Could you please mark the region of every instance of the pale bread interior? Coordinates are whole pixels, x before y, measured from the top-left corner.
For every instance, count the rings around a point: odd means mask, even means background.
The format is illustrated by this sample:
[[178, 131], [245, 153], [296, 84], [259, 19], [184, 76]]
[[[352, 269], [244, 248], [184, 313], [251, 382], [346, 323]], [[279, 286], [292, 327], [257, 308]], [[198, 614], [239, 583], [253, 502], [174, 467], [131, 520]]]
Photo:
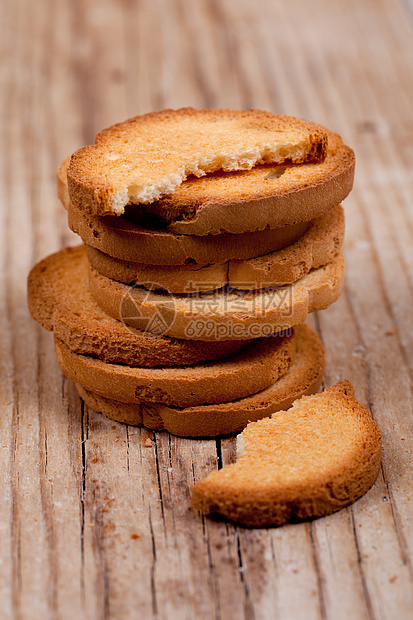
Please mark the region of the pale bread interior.
[[320, 395], [302, 397], [296, 401], [288, 411], [277, 413], [254, 424], [250, 424], [237, 438], [236, 446], [238, 463], [253, 465], [255, 474], [259, 471], [263, 472], [268, 468], [272, 468], [278, 485], [287, 485], [294, 481], [300, 482], [303, 477], [319, 475], [324, 476], [334, 466], [341, 467], [347, 462], [355, 461], [366, 442], [365, 431], [367, 426], [375, 426], [368, 411], [360, 405], [357, 411], [351, 402], [347, 409], [343, 395], [354, 397], [354, 387], [347, 381], [342, 381]]
[[97, 136], [96, 144], [79, 150], [72, 157], [68, 172], [70, 198], [76, 202], [83, 201], [96, 213], [121, 215], [126, 205], [132, 203], [150, 203], [174, 192], [189, 175], [199, 177], [218, 170], [228, 171], [247, 170], [258, 164], [267, 163], [281, 163], [287, 160], [298, 163], [324, 157], [327, 143], [327, 135], [321, 127], [292, 117], [278, 116], [255, 110], [248, 112], [182, 109], [174, 111], [145, 115], [107, 129]]
[[380, 432], [369, 411], [355, 399], [353, 386], [347, 381], [342, 381], [318, 395], [301, 397], [289, 410], [275, 413], [270, 417], [248, 424], [237, 440], [237, 458], [236, 462], [213, 472], [194, 486], [191, 503], [194, 507], [207, 513], [221, 513], [233, 520], [249, 526], [280, 525], [292, 519], [327, 515], [351, 503], [363, 495], [375, 481], [380, 467], [381, 445]]

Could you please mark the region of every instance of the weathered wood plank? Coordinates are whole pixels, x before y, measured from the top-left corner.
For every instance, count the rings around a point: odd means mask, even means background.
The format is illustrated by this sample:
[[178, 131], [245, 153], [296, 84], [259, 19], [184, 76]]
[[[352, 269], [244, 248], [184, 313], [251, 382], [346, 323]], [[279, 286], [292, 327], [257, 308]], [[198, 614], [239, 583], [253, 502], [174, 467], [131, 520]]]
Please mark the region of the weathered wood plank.
[[[11, 351], [14, 374], [12, 439], [8, 456], [11, 485], [9, 489], [12, 505], [10, 541], [7, 546], [12, 566], [8, 581], [13, 611], [19, 617], [28, 615], [30, 609], [48, 616], [51, 602], [47, 587], [50, 577], [47, 554], [42, 552], [47, 546], [47, 532], [43, 525], [43, 514], [41, 498], [41, 484], [42, 466], [38, 411], [38, 380], [39, 360], [37, 350], [37, 332], [28, 317], [24, 275], [32, 263], [32, 201], [30, 141], [33, 136], [30, 123], [33, 118], [25, 82], [31, 82], [35, 53], [31, 57], [28, 43], [25, 16], [21, 4], [17, 3], [16, 18], [14, 68], [20, 79], [14, 80], [10, 90], [9, 111], [16, 109], [4, 131], [5, 144], [8, 155], [4, 189], [8, 206], [17, 204], [19, 208], [8, 208], [6, 229], [8, 240], [6, 270], [9, 325], [11, 337]], [[38, 28], [38, 20], [33, 19], [33, 29]], [[19, 67], [25, 67], [25, 72], [19, 71]], [[25, 150], [21, 145], [30, 145]], [[36, 537], [31, 536], [36, 529]]]
[[[0, 156], [0, 389], [2, 443], [0, 529], [0, 593], [4, 618], [126, 618], [139, 617], [164, 619], [199, 618], [235, 619], [288, 618], [404, 618], [413, 614], [413, 515], [411, 510], [413, 329], [411, 316], [413, 285], [412, 136], [412, 4], [394, 0], [328, 3], [322, 0], [283, 3], [224, 0], [175, 1], [47, 0], [41, 4], [7, 0], [0, 7], [2, 27], [0, 81], [0, 126], [2, 149]], [[100, 128], [123, 118], [150, 110], [184, 105], [245, 108], [255, 106], [314, 119], [338, 131], [357, 149], [358, 171], [354, 193], [347, 203], [347, 280], [344, 296], [330, 309], [309, 321], [319, 332], [327, 351], [326, 386], [345, 376], [351, 380], [361, 401], [369, 405], [384, 434], [383, 471], [375, 487], [350, 509], [311, 523], [252, 531], [201, 516], [190, 508], [188, 487], [212, 469], [235, 459], [234, 439], [192, 441], [119, 425], [83, 408], [72, 383], [63, 380], [54, 356], [52, 338], [30, 321], [25, 300], [25, 276], [35, 260], [77, 239], [66, 227], [66, 215], [55, 199], [55, 167], [68, 153], [91, 140]]]

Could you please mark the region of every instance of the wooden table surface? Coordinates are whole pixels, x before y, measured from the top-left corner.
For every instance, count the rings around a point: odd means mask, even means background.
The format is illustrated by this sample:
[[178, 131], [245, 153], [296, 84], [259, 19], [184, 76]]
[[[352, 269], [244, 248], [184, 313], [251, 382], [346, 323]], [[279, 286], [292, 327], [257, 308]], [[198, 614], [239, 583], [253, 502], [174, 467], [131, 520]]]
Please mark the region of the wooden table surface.
[[[230, 620], [413, 619], [412, 398], [413, 344], [413, 5], [406, 0], [135, 0], [1, 0], [1, 22], [0, 303], [1, 370], [0, 618], [10, 620], [89, 619]], [[64, 378], [56, 362], [52, 338], [29, 317], [26, 300], [26, 275], [37, 259], [79, 240], [67, 229], [66, 214], [56, 198], [55, 171], [61, 160], [75, 149], [93, 141], [96, 131], [126, 117], [157, 109], [192, 105], [198, 107], [261, 108], [311, 119], [339, 132], [357, 152], [357, 171], [354, 191], [345, 203], [347, 218], [346, 245], [347, 273], [344, 294], [334, 306], [310, 319], [325, 344], [327, 359], [325, 386], [347, 377], [354, 383], [358, 398], [369, 406], [384, 435], [382, 469], [375, 486], [358, 503], [327, 518], [278, 528], [251, 530], [203, 517], [189, 507], [189, 486], [213, 469], [234, 459], [234, 440], [188, 440], [115, 423], [84, 408], [71, 382]]]

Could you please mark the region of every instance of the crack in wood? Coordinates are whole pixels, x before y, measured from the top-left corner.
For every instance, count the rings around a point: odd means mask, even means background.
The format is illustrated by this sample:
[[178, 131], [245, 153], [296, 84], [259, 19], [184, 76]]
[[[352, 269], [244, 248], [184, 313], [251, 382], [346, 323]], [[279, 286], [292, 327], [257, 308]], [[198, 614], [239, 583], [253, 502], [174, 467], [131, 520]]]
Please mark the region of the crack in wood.
[[[16, 460], [15, 456], [16, 442], [16, 435], [13, 442], [14, 444], [14, 449], [11, 464], [11, 476], [12, 484], [11, 493], [12, 497], [11, 502], [11, 521], [10, 525], [11, 535], [11, 567], [12, 565], [11, 593], [13, 613], [16, 619], [20, 620], [20, 595], [22, 590], [21, 559], [21, 532], [19, 514], [19, 504], [18, 500], [19, 494], [19, 473], [16, 469]], [[14, 409], [18, 408], [18, 404]]]
[[20, 485], [19, 472], [17, 468], [17, 445], [19, 429], [19, 421], [20, 419], [18, 393], [13, 380], [13, 423], [12, 446], [11, 469], [11, 513], [10, 517], [11, 521], [10, 525], [11, 537], [11, 565], [12, 569], [11, 588], [11, 595], [13, 612], [17, 620], [21, 619], [20, 610], [20, 595], [22, 590], [21, 559], [21, 536], [19, 512], [19, 487]]
[[370, 596], [369, 588], [367, 584], [367, 580], [363, 569], [363, 565], [359, 542], [355, 523], [354, 514], [352, 507], [351, 506], [348, 510], [350, 517], [353, 533], [356, 548], [357, 556], [357, 566], [359, 573], [366, 605], [370, 620], [376, 620], [374, 611]]
[[53, 482], [48, 480], [48, 452], [47, 431], [44, 423], [43, 404], [39, 398], [39, 411], [38, 415], [39, 421], [39, 469], [40, 491], [41, 507], [46, 536], [48, 563], [50, 588], [48, 592], [50, 599], [50, 607], [54, 615], [58, 617], [59, 613], [58, 606], [58, 567], [55, 555], [56, 546], [55, 542], [54, 523], [53, 488]]
[[222, 616], [221, 612], [220, 597], [220, 591], [219, 582], [216, 577], [216, 573], [215, 568], [213, 561], [211, 545], [211, 539], [209, 533], [209, 528], [204, 514], [201, 514], [204, 541], [206, 542], [208, 562], [208, 578], [211, 589], [213, 593], [213, 597], [215, 612], [215, 620], [221, 620]]
[[126, 453], [127, 467], [128, 475], [130, 472], [130, 442], [129, 429], [129, 425], [126, 425], [126, 442], [127, 440]]
[[272, 564], [274, 568], [276, 578], [274, 586], [275, 592], [274, 602], [274, 606], [277, 611], [276, 616], [277, 618], [281, 616], [279, 608], [279, 593], [277, 585], [278, 585], [280, 575], [280, 571], [277, 559], [277, 555], [275, 550], [273, 537], [269, 534], [270, 545]]
[[324, 589], [324, 580], [321, 569], [313, 528], [313, 524], [311, 521], [305, 525], [309, 536], [311, 544], [313, 565], [314, 565], [317, 582], [317, 589], [320, 608], [322, 620], [327, 620], [328, 616], [327, 613]]
[[105, 620], [110, 620], [110, 590], [109, 567], [109, 561], [107, 556], [105, 532], [104, 513], [105, 509], [105, 498], [107, 498], [107, 492], [103, 486], [103, 480], [101, 484], [95, 484], [99, 481], [91, 481], [91, 486], [88, 499], [92, 513], [93, 526], [92, 528], [92, 544], [96, 573], [96, 581], [95, 586], [97, 603], [100, 609], [100, 616]]
[[253, 602], [251, 598], [251, 593], [250, 588], [247, 577], [244, 573], [245, 569], [242, 552], [238, 527], [234, 525], [234, 534], [235, 540], [236, 552], [238, 563], [238, 570], [240, 579], [243, 587], [245, 599], [244, 600], [244, 608], [245, 620], [255, 620], [255, 614], [254, 609]]
[[162, 518], [165, 536], [167, 536], [167, 530], [165, 522], [165, 517], [163, 497], [161, 478], [160, 472], [159, 459], [159, 450], [157, 434], [154, 432], [154, 449], [155, 453], [156, 471], [158, 485], [158, 489], [160, 501]]
[[[144, 430], [143, 428], [139, 428], [139, 437], [138, 448], [140, 467], [141, 471], [143, 471], [143, 453], [142, 449], [143, 437]], [[141, 491], [142, 505], [144, 508], [146, 504], [145, 489], [143, 483], [141, 486]]]
[[84, 606], [86, 598], [85, 573], [85, 504], [86, 482], [87, 459], [86, 454], [87, 428], [87, 414], [85, 404], [80, 398], [80, 411], [81, 447], [80, 495], [80, 552], [81, 556], [80, 579], [81, 594], [83, 605]]
[[151, 536], [152, 552], [152, 560], [150, 570], [151, 595], [152, 601], [152, 605], [153, 619], [158, 620], [158, 608], [156, 588], [155, 577], [157, 557], [156, 550], [156, 543], [153, 526], [151, 510], [149, 505], [148, 517], [149, 527]]
[[392, 493], [385, 475], [385, 471], [382, 462], [381, 467], [381, 471], [383, 479], [384, 484], [386, 488], [387, 494], [389, 500], [391, 512], [393, 518], [395, 530], [402, 559], [403, 563], [407, 566], [412, 580], [413, 582], [413, 574], [412, 563], [407, 551], [408, 548], [406, 538], [404, 535], [402, 528], [400, 524], [399, 519], [397, 512], [397, 506], [393, 500]]
[[216, 442], [217, 462], [217, 468], [218, 470], [223, 468], [223, 461], [222, 448], [221, 439], [217, 437]]

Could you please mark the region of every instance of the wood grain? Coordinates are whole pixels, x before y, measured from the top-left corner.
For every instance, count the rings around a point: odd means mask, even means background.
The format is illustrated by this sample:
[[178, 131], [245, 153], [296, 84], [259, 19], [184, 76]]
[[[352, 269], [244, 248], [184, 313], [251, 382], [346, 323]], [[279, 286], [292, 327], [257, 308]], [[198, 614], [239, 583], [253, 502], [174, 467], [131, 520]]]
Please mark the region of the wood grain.
[[[413, 397], [413, 172], [413, 10], [411, 0], [313, 0], [255, 0], [42, 0], [4, 0], [0, 4], [1, 50], [0, 83], [0, 326], [1, 490], [0, 515], [0, 616], [6, 620], [132, 619], [301, 620], [376, 620], [413, 618], [413, 514], [412, 505]], [[308, 321], [319, 331], [327, 352], [326, 386], [344, 377], [353, 381], [358, 398], [369, 406], [383, 433], [383, 469], [373, 489], [353, 506], [327, 518], [311, 522], [253, 531], [203, 517], [190, 508], [188, 488], [211, 470], [235, 459], [234, 439], [192, 441], [117, 424], [86, 409], [57, 366], [51, 337], [31, 321], [26, 304], [25, 277], [36, 260], [79, 239], [68, 230], [64, 211], [56, 200], [55, 169], [64, 157], [93, 138], [97, 130], [129, 116], [161, 108], [186, 106], [260, 108], [305, 117], [337, 130], [357, 152], [357, 175], [354, 191], [345, 203], [347, 218], [346, 246], [347, 274], [344, 294], [334, 306]]]

